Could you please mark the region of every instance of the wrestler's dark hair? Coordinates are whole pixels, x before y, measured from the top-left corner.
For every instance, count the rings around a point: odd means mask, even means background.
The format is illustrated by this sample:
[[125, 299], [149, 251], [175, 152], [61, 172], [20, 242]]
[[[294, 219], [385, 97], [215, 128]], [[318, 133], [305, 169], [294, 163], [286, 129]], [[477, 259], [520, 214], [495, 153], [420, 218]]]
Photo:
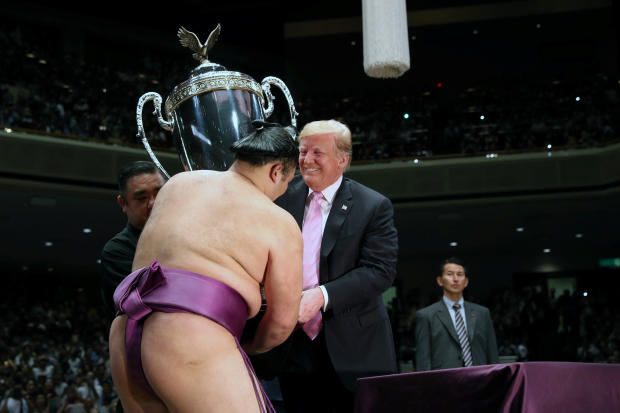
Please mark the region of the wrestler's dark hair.
[[243, 161], [255, 166], [260, 166], [273, 161], [281, 162], [283, 166], [283, 173], [288, 174], [291, 169], [295, 169], [297, 166], [299, 151], [295, 139], [297, 132], [292, 126], [284, 127], [275, 123], [268, 123], [260, 120], [256, 120], [251, 123], [256, 129], [256, 130], [233, 144], [230, 149], [234, 153], [237, 160]]
[[135, 161], [123, 167], [119, 174], [118, 181], [120, 195], [125, 198], [127, 187], [127, 183], [129, 179], [135, 176], [146, 174], [150, 174], [159, 173], [163, 176], [157, 167], [153, 162], [149, 161]]
[[446, 264], [454, 264], [462, 266], [465, 272], [466, 273], [467, 273], [465, 265], [463, 260], [457, 257], [452, 257], [446, 258], [441, 264], [440, 271], [439, 275], [443, 274], [444, 269]]

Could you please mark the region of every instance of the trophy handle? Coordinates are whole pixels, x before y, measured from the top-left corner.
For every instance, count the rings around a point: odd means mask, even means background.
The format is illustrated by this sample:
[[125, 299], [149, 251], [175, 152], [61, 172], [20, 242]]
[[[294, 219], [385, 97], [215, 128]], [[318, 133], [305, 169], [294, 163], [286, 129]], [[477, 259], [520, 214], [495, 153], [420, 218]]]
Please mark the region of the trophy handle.
[[147, 152], [155, 164], [166, 177], [170, 179], [170, 175], [166, 171], [158, 160], [151, 148], [146, 137], [144, 130], [142, 116], [143, 106], [148, 101], [153, 99], [154, 109], [153, 115], [157, 115], [159, 125], [164, 129], [168, 131], [173, 131], [173, 120], [166, 121], [162, 116], [161, 108], [162, 96], [155, 92], [148, 92], [141, 96], [138, 102], [136, 116], [138, 131], [137, 137], [141, 139], [144, 146]]
[[267, 108], [265, 108], [265, 117], [267, 118], [273, 113], [274, 107], [273, 101], [274, 97], [270, 90], [272, 84], [279, 87], [283, 93], [288, 103], [291, 119], [291, 124], [296, 130], [297, 126], [296, 118], [298, 114], [295, 109], [294, 103], [291, 95], [289, 90], [282, 80], [278, 78], [272, 76], [268, 76], [262, 80], [261, 85], [267, 101]]

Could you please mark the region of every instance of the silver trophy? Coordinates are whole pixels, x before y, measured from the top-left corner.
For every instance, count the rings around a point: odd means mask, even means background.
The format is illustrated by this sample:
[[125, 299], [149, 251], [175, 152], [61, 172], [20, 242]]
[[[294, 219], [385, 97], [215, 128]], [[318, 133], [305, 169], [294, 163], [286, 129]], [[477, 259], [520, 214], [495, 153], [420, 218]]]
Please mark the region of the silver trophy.
[[166, 177], [170, 177], [153, 152], [144, 131], [142, 113], [145, 102], [152, 100], [159, 125], [164, 129], [172, 132], [176, 148], [185, 170], [205, 169], [222, 171], [228, 169], [234, 160], [234, 156], [229, 149], [234, 142], [246, 136], [253, 131], [252, 120], [264, 120], [272, 114], [274, 97], [271, 91], [271, 85], [280, 87], [288, 103], [292, 125], [295, 129], [297, 113], [290, 93], [284, 82], [275, 77], [265, 77], [260, 84], [251, 77], [239, 72], [229, 71], [221, 65], [208, 61], [207, 54], [218, 39], [221, 28], [219, 24], [209, 36], [203, 45], [196, 35], [181, 27], [177, 34], [182, 46], [187, 47], [194, 52], [193, 57], [201, 63], [191, 71], [189, 79], [176, 86], [165, 101], [165, 120], [162, 114], [162, 96], [155, 92], [148, 92], [140, 97], [137, 107], [137, 115], [138, 134], [152, 160]]

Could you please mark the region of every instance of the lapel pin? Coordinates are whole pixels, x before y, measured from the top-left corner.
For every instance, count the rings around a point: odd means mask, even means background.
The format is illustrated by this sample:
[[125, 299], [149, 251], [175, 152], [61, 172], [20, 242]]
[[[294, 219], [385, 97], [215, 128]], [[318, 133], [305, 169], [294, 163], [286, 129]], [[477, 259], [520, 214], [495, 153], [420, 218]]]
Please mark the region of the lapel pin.
[[348, 207], [347, 206], [343, 204], [342, 206], [342, 210], [346, 211]]

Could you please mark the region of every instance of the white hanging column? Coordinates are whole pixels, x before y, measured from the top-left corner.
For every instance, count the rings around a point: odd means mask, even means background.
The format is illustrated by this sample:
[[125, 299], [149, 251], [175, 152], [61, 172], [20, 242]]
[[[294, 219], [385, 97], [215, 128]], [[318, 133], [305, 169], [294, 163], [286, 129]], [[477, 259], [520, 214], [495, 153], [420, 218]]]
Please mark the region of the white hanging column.
[[406, 0], [362, 0], [362, 4], [364, 69], [368, 76], [378, 78], [396, 78], [400, 76], [410, 68], [410, 60], [407, 19]]

